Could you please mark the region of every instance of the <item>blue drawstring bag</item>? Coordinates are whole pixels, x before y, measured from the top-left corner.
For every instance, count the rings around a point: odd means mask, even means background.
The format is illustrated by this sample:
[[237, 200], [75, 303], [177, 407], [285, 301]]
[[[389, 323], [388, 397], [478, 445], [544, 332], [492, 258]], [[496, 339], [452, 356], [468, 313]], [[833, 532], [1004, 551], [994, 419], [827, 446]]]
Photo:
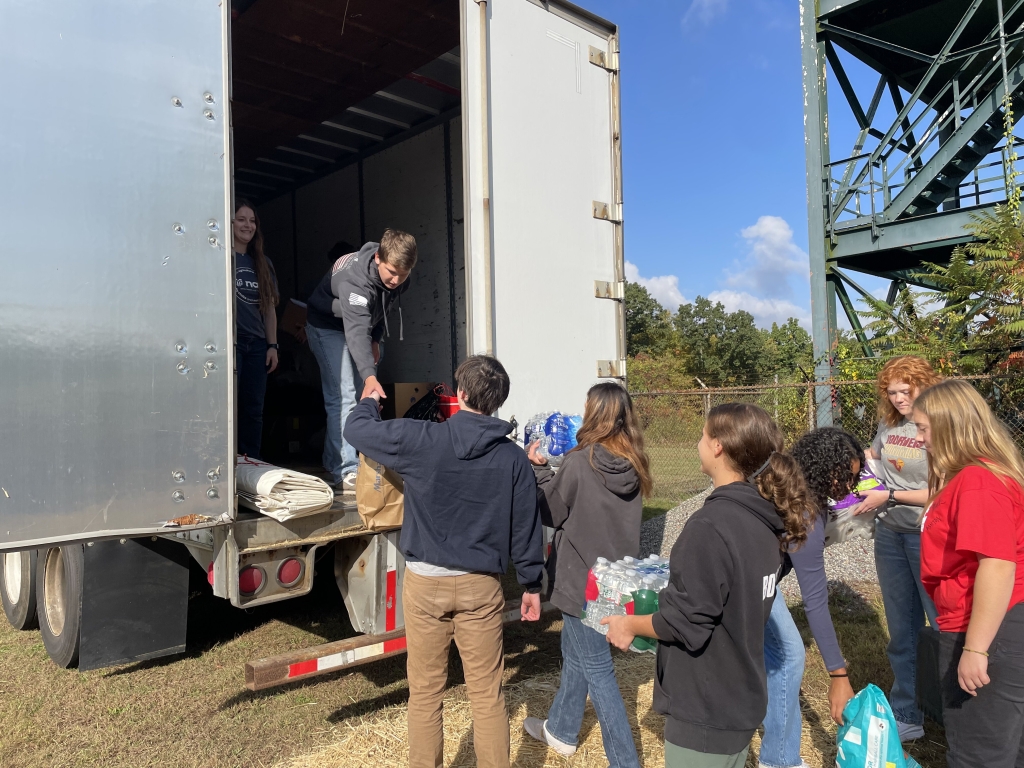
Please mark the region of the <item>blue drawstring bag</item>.
[[836, 768], [921, 768], [912, 757], [905, 757], [899, 737], [897, 725], [888, 701], [882, 691], [873, 684], [869, 685], [848, 702], [843, 713], [843, 725], [838, 729]]

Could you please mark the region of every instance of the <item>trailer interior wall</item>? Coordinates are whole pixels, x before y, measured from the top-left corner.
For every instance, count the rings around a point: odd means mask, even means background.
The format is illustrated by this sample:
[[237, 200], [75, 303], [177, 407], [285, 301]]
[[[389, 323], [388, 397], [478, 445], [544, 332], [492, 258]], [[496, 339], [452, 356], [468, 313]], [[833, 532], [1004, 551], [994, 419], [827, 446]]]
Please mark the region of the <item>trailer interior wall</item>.
[[[386, 227], [409, 231], [417, 240], [419, 258], [402, 301], [401, 316], [394, 310], [389, 317], [380, 376], [386, 382], [452, 381], [453, 370], [465, 354], [465, 280], [462, 199], [462, 155], [461, 122], [457, 117], [259, 206], [268, 254], [276, 262], [282, 293], [282, 304], [293, 297], [305, 302], [304, 289], [323, 276], [329, 267], [326, 253], [340, 239], [359, 246], [363, 228], [366, 240], [378, 240]], [[362, 196], [359, 187], [359, 162], [362, 166]]]

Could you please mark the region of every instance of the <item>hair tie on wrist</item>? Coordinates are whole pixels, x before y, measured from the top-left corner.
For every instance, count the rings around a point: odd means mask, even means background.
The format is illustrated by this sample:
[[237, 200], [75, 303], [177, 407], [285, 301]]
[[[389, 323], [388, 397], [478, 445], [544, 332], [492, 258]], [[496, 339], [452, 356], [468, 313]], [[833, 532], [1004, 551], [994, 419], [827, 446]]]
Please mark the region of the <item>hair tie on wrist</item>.
[[839, 674], [829, 673], [829, 677], [834, 679], [837, 678], [847, 678], [850, 676], [846, 673]]
[[755, 479], [765, 471], [768, 467], [770, 463], [772, 456], [776, 455], [778, 452], [773, 450], [769, 456], [765, 461], [753, 474], [748, 477], [748, 481], [752, 482]]

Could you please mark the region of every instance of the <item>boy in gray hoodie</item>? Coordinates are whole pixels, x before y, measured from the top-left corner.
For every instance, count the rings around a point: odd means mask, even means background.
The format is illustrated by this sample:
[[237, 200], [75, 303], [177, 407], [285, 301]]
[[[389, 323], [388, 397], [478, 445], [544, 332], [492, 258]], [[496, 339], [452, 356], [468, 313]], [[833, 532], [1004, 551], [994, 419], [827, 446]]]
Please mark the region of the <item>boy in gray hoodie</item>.
[[[356, 450], [343, 439], [344, 425], [359, 399], [376, 393], [382, 398], [385, 394], [375, 374], [380, 358], [380, 340], [389, 331], [388, 314], [397, 301], [399, 312], [399, 341], [403, 336], [400, 296], [408, 287], [407, 281], [417, 260], [417, 246], [414, 237], [402, 231], [387, 229], [379, 242], [368, 242], [357, 252], [341, 256], [316, 287], [307, 302], [307, 335], [310, 347], [319, 365], [327, 418], [323, 465], [331, 473], [337, 492], [354, 494], [358, 461]], [[357, 378], [363, 382], [361, 396], [356, 398]]]

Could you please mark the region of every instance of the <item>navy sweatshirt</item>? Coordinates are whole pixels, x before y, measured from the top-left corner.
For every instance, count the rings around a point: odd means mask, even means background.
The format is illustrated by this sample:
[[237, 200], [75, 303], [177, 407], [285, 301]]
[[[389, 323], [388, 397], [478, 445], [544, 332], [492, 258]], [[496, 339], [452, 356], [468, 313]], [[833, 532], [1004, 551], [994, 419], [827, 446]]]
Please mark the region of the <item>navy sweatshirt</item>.
[[501, 575], [507, 572], [510, 556], [520, 583], [531, 592], [540, 592], [543, 563], [542, 532], [534, 473], [523, 449], [506, 437], [512, 430], [510, 423], [490, 416], [460, 411], [443, 423], [403, 419], [381, 421], [376, 400], [365, 397], [350, 414], [344, 429], [344, 439], [362, 453], [399, 473], [404, 480], [405, 508], [399, 547], [407, 559], [458, 570]]

